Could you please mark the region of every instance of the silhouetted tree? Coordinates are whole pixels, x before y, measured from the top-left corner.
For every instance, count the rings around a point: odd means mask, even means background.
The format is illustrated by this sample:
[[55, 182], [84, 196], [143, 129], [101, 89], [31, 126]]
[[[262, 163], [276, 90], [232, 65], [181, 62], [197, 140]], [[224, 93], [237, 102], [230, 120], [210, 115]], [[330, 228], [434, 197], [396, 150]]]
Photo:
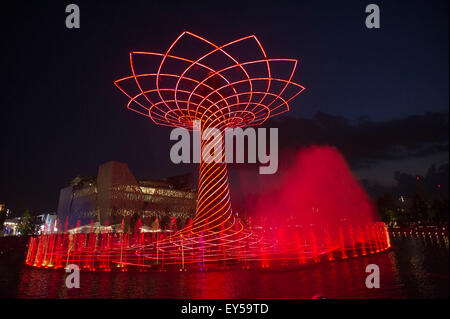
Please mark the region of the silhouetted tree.
[[410, 212], [410, 221], [416, 221], [429, 222], [433, 221], [434, 217], [436, 215], [431, 202], [424, 196], [418, 192], [413, 195], [412, 202]]
[[398, 212], [397, 210], [398, 206], [395, 200], [391, 194], [389, 193], [385, 193], [385, 194], [378, 198], [376, 202], [379, 214], [380, 214], [381, 219], [385, 222], [398, 221]]
[[171, 219], [168, 213], [165, 213], [161, 215], [159, 219], [159, 224], [161, 229], [167, 229], [170, 223]]
[[6, 215], [7, 211], [5, 206], [1, 211], [0, 209], [0, 233], [3, 229], [4, 223], [6, 219]]
[[433, 204], [433, 208], [436, 212], [435, 221], [440, 223], [447, 222], [448, 224], [449, 218], [449, 209], [448, 202], [449, 204], [448, 198], [441, 198], [439, 199], [434, 201]]
[[179, 230], [183, 228], [186, 223], [187, 219], [185, 218], [180, 217], [176, 218], [176, 228]]
[[157, 217], [152, 221], [151, 225], [151, 229], [153, 230], [157, 230], [160, 229], [159, 220], [159, 218]]
[[18, 225], [18, 231], [19, 231], [21, 235], [34, 235], [36, 228], [36, 218], [30, 214], [29, 210], [27, 209], [23, 215], [19, 224]]
[[135, 213], [131, 216], [129, 223], [129, 225], [131, 232], [134, 232], [135, 231], [135, 227], [140, 217], [138, 213], [137, 212], [133, 212]]

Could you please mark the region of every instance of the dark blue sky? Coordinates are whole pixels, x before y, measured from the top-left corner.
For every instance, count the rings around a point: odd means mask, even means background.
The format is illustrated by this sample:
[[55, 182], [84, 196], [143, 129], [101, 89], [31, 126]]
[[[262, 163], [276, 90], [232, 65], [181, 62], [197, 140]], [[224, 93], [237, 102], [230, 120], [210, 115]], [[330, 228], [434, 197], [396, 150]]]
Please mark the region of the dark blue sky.
[[[100, 163], [115, 159], [126, 162], [138, 178], [164, 177], [194, 169], [188, 166], [176, 166], [169, 163], [169, 130], [153, 124], [147, 119], [125, 109], [127, 98], [112, 85], [115, 79], [130, 74], [128, 55], [130, 51], [164, 51], [183, 30], [189, 30], [219, 44], [250, 34], [256, 34], [271, 57], [297, 58], [301, 62], [295, 79], [308, 89], [292, 103], [289, 117], [323, 123], [323, 115], [344, 121], [348, 127], [366, 132], [368, 149], [363, 155], [344, 151], [358, 175], [390, 184], [395, 170], [423, 173], [431, 164], [448, 162], [448, 88], [449, 83], [448, 70], [448, 1], [291, 1], [183, 2], [131, 1], [73, 1], [81, 8], [81, 29], [65, 29], [65, 6], [72, 2], [42, 1], [34, 3], [2, 4], [2, 88], [0, 117], [2, 125], [1, 143], [0, 200], [18, 211], [28, 207], [46, 211], [56, 209], [59, 190], [77, 174], [94, 175]], [[381, 29], [366, 29], [365, 24], [365, 5], [376, 2], [381, 10]], [[393, 147], [407, 149], [399, 156], [381, 156]], [[426, 116], [426, 112], [443, 113], [436, 116], [443, 120], [436, 125], [436, 117]], [[321, 138], [320, 142], [339, 145], [343, 143]], [[405, 129], [415, 130], [415, 134], [405, 136]], [[352, 145], [352, 134], [342, 137]], [[412, 122], [410, 116], [420, 116]], [[330, 125], [329, 134], [335, 135]], [[293, 130], [291, 135], [301, 134]]]

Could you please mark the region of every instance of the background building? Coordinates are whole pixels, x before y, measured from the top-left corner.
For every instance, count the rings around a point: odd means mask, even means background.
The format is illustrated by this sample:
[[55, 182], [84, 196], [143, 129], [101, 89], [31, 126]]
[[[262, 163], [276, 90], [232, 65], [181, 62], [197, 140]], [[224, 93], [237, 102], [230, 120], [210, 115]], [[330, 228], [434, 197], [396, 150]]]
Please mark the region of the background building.
[[92, 221], [98, 222], [102, 225], [109, 224], [120, 224], [123, 218], [128, 225], [131, 220], [141, 219], [144, 225], [151, 225], [156, 219], [160, 220], [176, 218], [184, 221], [194, 216], [196, 206], [197, 192], [192, 188], [193, 180], [192, 174], [188, 174], [160, 180], [136, 180], [126, 164], [112, 161], [99, 166], [97, 177], [77, 177], [72, 180], [69, 186], [61, 188], [57, 212], [58, 218], [62, 224], [67, 220], [69, 228], [75, 227], [79, 221], [82, 226]]

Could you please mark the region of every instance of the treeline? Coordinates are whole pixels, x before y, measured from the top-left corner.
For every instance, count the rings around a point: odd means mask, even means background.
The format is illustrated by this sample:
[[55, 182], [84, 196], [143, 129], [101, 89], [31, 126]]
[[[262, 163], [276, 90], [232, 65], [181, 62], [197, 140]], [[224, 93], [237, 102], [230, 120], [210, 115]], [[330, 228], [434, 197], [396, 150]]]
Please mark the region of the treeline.
[[395, 222], [400, 225], [405, 225], [413, 223], [434, 224], [448, 223], [449, 217], [449, 202], [448, 189], [449, 167], [448, 163], [437, 168], [434, 164], [429, 168], [425, 176], [420, 176], [397, 172], [395, 174], [396, 186], [390, 189], [377, 189], [378, 195], [374, 196], [372, 187], [372, 195], [376, 200], [378, 211], [382, 219], [386, 222]]
[[386, 193], [378, 198], [376, 202], [379, 214], [383, 221], [390, 223], [396, 222], [399, 225], [408, 225], [412, 223], [418, 223], [432, 225], [446, 223], [448, 223], [449, 217], [449, 213], [448, 198], [434, 198], [436, 199], [427, 198], [424, 194], [418, 193], [413, 194], [411, 198], [397, 197], [389, 193]]

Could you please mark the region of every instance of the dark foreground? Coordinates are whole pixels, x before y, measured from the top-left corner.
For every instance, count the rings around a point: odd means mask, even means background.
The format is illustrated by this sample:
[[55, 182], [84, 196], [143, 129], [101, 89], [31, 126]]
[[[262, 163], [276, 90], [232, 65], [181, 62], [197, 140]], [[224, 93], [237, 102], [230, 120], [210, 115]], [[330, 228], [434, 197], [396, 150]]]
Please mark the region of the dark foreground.
[[[62, 270], [35, 269], [23, 265], [24, 249], [11, 249], [16, 245], [20, 247], [23, 243], [19, 242], [0, 245], [0, 298], [305, 298], [309, 299], [318, 293], [328, 298], [448, 298], [449, 288], [449, 253], [448, 238], [428, 237], [414, 237], [408, 236], [392, 237], [393, 249], [388, 252], [356, 259], [314, 265], [298, 270], [283, 271], [251, 270], [198, 272], [157, 272], [141, 273], [137, 272], [81, 273], [81, 288], [67, 289], [65, 285], [66, 273]], [[365, 281], [367, 274], [364, 270], [368, 264], [377, 264], [380, 269], [380, 289], [366, 289]]]

